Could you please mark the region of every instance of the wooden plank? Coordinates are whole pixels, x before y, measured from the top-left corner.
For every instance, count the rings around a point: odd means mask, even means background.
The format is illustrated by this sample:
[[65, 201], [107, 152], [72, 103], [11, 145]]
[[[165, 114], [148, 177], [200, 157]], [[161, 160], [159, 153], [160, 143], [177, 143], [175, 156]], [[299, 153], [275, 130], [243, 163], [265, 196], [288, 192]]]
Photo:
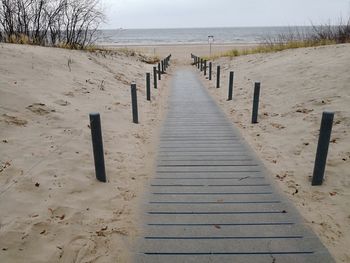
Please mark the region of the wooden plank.
[[150, 185], [149, 196], [143, 205], [144, 230], [135, 254], [135, 262], [249, 262], [284, 262], [288, 263], [305, 262], [335, 262], [314, 233], [304, 224], [302, 219], [295, 209], [276, 189], [273, 183], [265, 174], [265, 170], [255, 156], [246, 146], [244, 141], [207, 93], [191, 71], [186, 70], [177, 73], [174, 82], [167, 119], [160, 139], [159, 152], [156, 173]]

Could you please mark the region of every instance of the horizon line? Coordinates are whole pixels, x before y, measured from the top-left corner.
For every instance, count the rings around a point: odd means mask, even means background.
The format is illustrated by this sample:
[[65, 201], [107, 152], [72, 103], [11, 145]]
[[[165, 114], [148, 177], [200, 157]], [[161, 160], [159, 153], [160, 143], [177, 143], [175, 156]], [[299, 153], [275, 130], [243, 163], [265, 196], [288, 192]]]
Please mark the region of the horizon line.
[[151, 29], [149, 30], [156, 29], [202, 29], [211, 29], [230, 28], [270, 28], [289, 27], [304, 27], [323, 26], [321, 25], [280, 25], [276, 26], [224, 26], [204, 27], [162, 27], [164, 28], [158, 27], [160, 28], [154, 27], [144, 27], [146, 28], [139, 27], [141, 28], [135, 27], [129, 27], [109, 28], [101, 28], [98, 30], [118, 30], [122, 29], [127, 30], [138, 30]]

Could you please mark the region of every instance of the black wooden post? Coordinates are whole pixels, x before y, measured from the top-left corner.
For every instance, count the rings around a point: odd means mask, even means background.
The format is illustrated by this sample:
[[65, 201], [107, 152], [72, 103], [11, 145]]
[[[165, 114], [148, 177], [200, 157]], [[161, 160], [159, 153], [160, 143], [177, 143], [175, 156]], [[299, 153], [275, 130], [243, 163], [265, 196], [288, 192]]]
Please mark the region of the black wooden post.
[[212, 80], [212, 62], [209, 62], [209, 80]]
[[137, 97], [137, 91], [136, 84], [132, 83], [134, 84], [131, 84], [131, 91], [132, 107], [133, 123], [137, 124], [138, 122], [138, 114]]
[[98, 113], [91, 113], [89, 114], [90, 120], [90, 125], [92, 140], [95, 169], [96, 178], [97, 180], [102, 182], [106, 182], [105, 164], [104, 159], [104, 155], [103, 144], [101, 127], [100, 114]]
[[197, 67], [199, 70], [200, 68], [200, 62], [201, 58], [199, 57], [198, 56]]
[[154, 89], [157, 89], [157, 68], [155, 67], [153, 67], [153, 71], [154, 83]]
[[252, 114], [252, 122], [253, 124], [258, 123], [258, 113], [259, 105], [260, 87], [260, 82], [255, 82], [254, 89], [253, 105]]
[[229, 84], [228, 95], [228, 99], [227, 99], [228, 101], [232, 100], [233, 96], [233, 87], [234, 73], [235, 72], [231, 71], [229, 77]]
[[147, 100], [150, 101], [151, 101], [151, 89], [150, 85], [151, 87], [150, 78], [150, 73], [146, 73], [146, 92]]
[[220, 66], [217, 66], [217, 75], [216, 78], [217, 76], [216, 88], [220, 88]]
[[323, 112], [318, 143], [315, 162], [312, 180], [312, 185], [322, 185], [324, 176], [328, 151], [332, 128], [334, 116], [334, 112]]
[[158, 80], [161, 80], [161, 65], [162, 64], [158, 63]]
[[202, 73], [203, 69], [203, 60], [201, 57], [200, 62], [200, 70]]
[[207, 60], [204, 60], [204, 76], [208, 75], [207, 74]]
[[161, 74], [164, 74], [164, 69], [165, 71], [164, 66], [164, 60], [162, 60], [161, 63]]

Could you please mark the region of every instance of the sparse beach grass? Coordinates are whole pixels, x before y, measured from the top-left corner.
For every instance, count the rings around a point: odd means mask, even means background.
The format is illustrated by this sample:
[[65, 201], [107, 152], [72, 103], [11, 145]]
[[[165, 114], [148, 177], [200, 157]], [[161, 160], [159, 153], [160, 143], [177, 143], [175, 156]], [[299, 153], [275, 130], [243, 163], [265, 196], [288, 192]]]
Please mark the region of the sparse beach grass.
[[[123, 55], [127, 57], [138, 57], [140, 61], [145, 63], [148, 64], [155, 64], [159, 62], [160, 61], [160, 57], [155, 55], [147, 55], [145, 54], [141, 51], [129, 48], [124, 47], [120, 48], [113, 48], [103, 47], [94, 45], [90, 45], [86, 47], [82, 50], [94, 53], [99, 53], [105, 55], [114, 55], [112, 54], [119, 55]], [[71, 49], [68, 46], [67, 49]], [[64, 47], [59, 47], [62, 48], [66, 48]]]
[[336, 42], [331, 40], [317, 41], [296, 40], [292, 40], [287, 42], [265, 43], [261, 44], [256, 47], [245, 49], [234, 49], [218, 54], [205, 58], [209, 60], [212, 59], [217, 59], [223, 57], [234, 57], [262, 53], [268, 53], [277, 52], [289, 49], [303, 48], [308, 47], [313, 47], [320, 46], [337, 44]]
[[296, 29], [296, 30], [291, 29], [289, 33], [285, 34], [281, 34], [274, 38], [267, 36], [263, 42], [257, 46], [252, 48], [240, 49], [234, 49], [207, 57], [204, 59], [217, 59], [223, 57], [234, 57], [262, 53], [268, 53], [277, 52], [289, 49], [323, 46], [328, 45], [350, 43], [350, 17], [346, 23], [340, 22], [339, 25], [334, 26], [329, 24], [325, 25], [317, 26], [313, 26], [311, 32], [301, 32]]

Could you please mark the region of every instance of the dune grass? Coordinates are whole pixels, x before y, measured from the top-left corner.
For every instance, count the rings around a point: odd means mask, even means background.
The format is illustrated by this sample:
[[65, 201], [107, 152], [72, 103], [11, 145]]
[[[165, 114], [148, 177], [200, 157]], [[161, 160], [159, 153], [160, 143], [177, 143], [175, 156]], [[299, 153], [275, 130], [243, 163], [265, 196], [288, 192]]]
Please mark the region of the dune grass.
[[205, 58], [208, 60], [213, 59], [217, 59], [223, 57], [234, 57], [262, 53], [270, 53], [277, 52], [290, 49], [313, 47], [337, 44], [336, 41], [331, 40], [315, 41], [308, 41], [302, 40], [298, 41], [294, 40], [283, 43], [268, 43], [270, 44], [264, 43], [260, 44], [256, 47], [244, 49], [234, 49], [224, 52]]
[[281, 34], [274, 38], [267, 36], [264, 41], [255, 47], [251, 48], [243, 49], [234, 49], [205, 58], [208, 60], [223, 57], [234, 57], [253, 54], [278, 52], [283, 50], [301, 48], [322, 46], [346, 43], [350, 43], [350, 17], [345, 24], [341, 20], [339, 25], [334, 26], [329, 24], [325, 25], [317, 26], [312, 26], [312, 31], [308, 32], [300, 32], [291, 28], [287, 34]]
[[122, 47], [124, 48], [111, 48], [101, 47], [93, 45], [90, 45], [86, 47], [85, 46], [84, 50], [92, 53], [98, 53], [104, 55], [111, 55], [115, 54], [122, 55], [129, 57], [136, 57], [142, 62], [149, 64], [155, 64], [159, 62], [160, 62], [160, 58], [157, 56], [152, 56], [146, 55], [139, 51], [133, 49]]

